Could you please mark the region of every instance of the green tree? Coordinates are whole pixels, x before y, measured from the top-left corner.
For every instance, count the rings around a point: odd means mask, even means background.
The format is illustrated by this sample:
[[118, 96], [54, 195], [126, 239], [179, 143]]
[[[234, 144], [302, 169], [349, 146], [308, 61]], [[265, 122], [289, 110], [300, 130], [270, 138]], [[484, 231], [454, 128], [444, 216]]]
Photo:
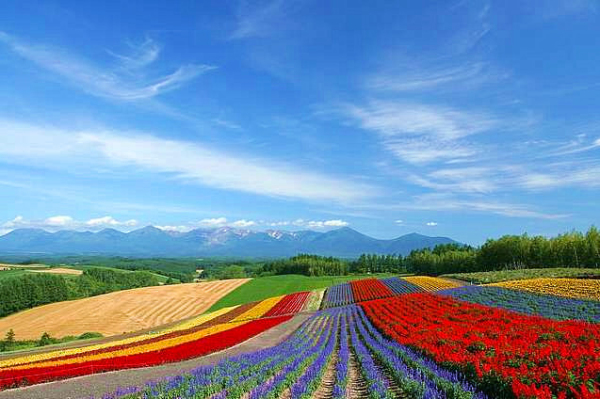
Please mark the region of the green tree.
[[50, 335], [46, 332], [44, 332], [41, 337], [38, 343], [38, 346], [45, 346], [49, 345], [53, 343], [53, 340]]
[[5, 339], [3, 343], [3, 350], [9, 351], [13, 349], [15, 342], [15, 334], [12, 328], [5, 334]]

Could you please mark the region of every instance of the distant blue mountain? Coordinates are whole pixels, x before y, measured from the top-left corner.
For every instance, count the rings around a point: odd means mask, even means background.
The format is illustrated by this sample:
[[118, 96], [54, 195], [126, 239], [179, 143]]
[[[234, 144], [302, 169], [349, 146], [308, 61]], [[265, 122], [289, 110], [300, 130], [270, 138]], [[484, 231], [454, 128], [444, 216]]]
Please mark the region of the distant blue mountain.
[[0, 254], [45, 254], [49, 255], [82, 254], [114, 255], [147, 257], [152, 256], [214, 256], [259, 257], [268, 258], [290, 256], [300, 253], [308, 253], [329, 256], [356, 257], [363, 253], [394, 254], [406, 255], [415, 249], [433, 247], [438, 244], [457, 243], [453, 240], [445, 237], [431, 237], [413, 233], [389, 240], [381, 240], [373, 238], [346, 227], [326, 232], [304, 231], [293, 232], [278, 230], [268, 230], [263, 232], [226, 227], [214, 229], [197, 229], [185, 233], [161, 230], [151, 225], [143, 228], [126, 233], [109, 228], [98, 232], [82, 232], [66, 230], [52, 233], [39, 229], [18, 229], [0, 237]]

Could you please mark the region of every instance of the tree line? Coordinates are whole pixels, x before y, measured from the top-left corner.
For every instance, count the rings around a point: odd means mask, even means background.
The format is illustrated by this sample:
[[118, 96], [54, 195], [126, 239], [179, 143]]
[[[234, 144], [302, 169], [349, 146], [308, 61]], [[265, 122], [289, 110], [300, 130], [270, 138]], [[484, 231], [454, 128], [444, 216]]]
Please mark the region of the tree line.
[[600, 268], [600, 231], [595, 227], [591, 227], [585, 234], [575, 231], [548, 238], [542, 236], [516, 235], [507, 235], [497, 239], [488, 239], [482, 246], [475, 248], [468, 246], [450, 245], [438, 246], [432, 250], [426, 249], [415, 251], [405, 258], [406, 267], [410, 271], [415, 273], [436, 275], [446, 273], [493, 271], [509, 269], [565, 267], [570, 268]]
[[37, 274], [29, 274], [0, 280], [0, 317], [37, 306], [66, 300], [83, 298], [120, 290], [158, 285], [158, 278], [150, 272], [122, 272], [99, 268], [90, 268], [85, 270], [81, 276], [71, 277], [41, 273]]
[[[251, 270], [257, 275], [282, 274], [299, 274], [311, 276], [344, 275], [350, 273], [411, 273], [429, 275], [470, 272], [493, 271], [509, 269], [566, 267], [571, 268], [600, 268], [600, 232], [596, 227], [592, 227], [585, 233], [574, 231], [549, 238], [541, 236], [517, 235], [506, 235], [497, 239], [488, 239], [480, 248], [455, 243], [439, 245], [433, 248], [428, 248], [412, 251], [408, 256], [396, 255], [363, 254], [357, 260], [343, 260], [335, 258], [304, 254], [290, 258], [265, 263], [260, 268]], [[238, 275], [250, 275], [250, 269], [239, 268]]]
[[283, 259], [265, 263], [260, 270], [260, 273], [264, 275], [299, 274], [309, 276], [335, 276], [348, 274], [349, 270], [349, 266], [347, 262], [333, 257], [325, 257], [316, 255], [304, 254], [300, 254], [288, 259]]

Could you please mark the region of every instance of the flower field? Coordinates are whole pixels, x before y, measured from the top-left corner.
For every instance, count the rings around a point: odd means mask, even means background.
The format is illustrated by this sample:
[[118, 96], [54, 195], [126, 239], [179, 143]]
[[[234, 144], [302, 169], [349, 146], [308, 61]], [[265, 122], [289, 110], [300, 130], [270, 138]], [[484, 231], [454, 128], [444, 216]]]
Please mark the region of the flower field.
[[350, 283], [345, 283], [343, 284], [336, 285], [327, 289], [323, 299], [322, 304], [323, 309], [325, 309], [352, 304], [355, 302], [352, 289]]
[[461, 374], [443, 369], [417, 352], [384, 337], [377, 331], [358, 306], [352, 305], [320, 312], [308, 320], [289, 338], [275, 347], [227, 359], [213, 366], [201, 367], [184, 376], [176, 376], [161, 382], [151, 382], [141, 387], [124, 388], [104, 398], [216, 398], [311, 398], [317, 391], [324, 397], [340, 398], [353, 397], [365, 397], [380, 399], [397, 397], [392, 392], [402, 392], [403, 397], [418, 398], [469, 398], [486, 399], [485, 395], [467, 382]]
[[547, 294], [579, 299], [590, 299], [600, 301], [600, 280], [594, 279], [547, 278], [537, 278], [528, 280], [520, 280], [491, 284], [494, 286], [525, 291], [541, 294]]
[[408, 277], [403, 277], [404, 280], [408, 282], [421, 288], [426, 291], [437, 291], [445, 289], [454, 288], [464, 285], [457, 281], [450, 280], [441, 278], [424, 276], [412, 276]]
[[404, 295], [401, 299], [396, 298], [366, 302], [361, 305], [376, 327], [401, 344], [414, 348], [440, 364], [461, 372], [479, 386], [500, 398], [535, 398], [600, 397], [600, 331], [597, 325], [578, 321], [555, 321], [543, 318], [518, 314], [510, 311], [457, 301], [449, 297], [424, 293]]
[[353, 293], [354, 300], [357, 302], [361, 302], [365, 301], [393, 296], [395, 294], [383, 283], [377, 279], [366, 279], [362, 280], [356, 280], [350, 282]]
[[420, 287], [405, 280], [400, 278], [395, 277], [393, 278], [389, 278], [381, 280], [395, 295], [410, 293], [423, 291], [424, 290]]
[[436, 291], [459, 287], [463, 285], [455, 281], [433, 277], [419, 276], [417, 277], [396, 277], [379, 280], [375, 278], [359, 280], [354, 280], [348, 283], [341, 284], [334, 286], [328, 288], [322, 302], [322, 309], [327, 309], [377, 299], [410, 293], [428, 291]]
[[[315, 311], [300, 327], [277, 345], [254, 352], [227, 357], [215, 364], [200, 367], [187, 373], [133, 387], [124, 387], [101, 398], [145, 399], [160, 398], [328, 399], [332, 398], [415, 399], [551, 399], [600, 398], [600, 302], [491, 286], [461, 286], [452, 280], [429, 277], [354, 280], [322, 291], [297, 293], [224, 309], [183, 322], [171, 328], [118, 341], [19, 357], [0, 361], [0, 388], [37, 383], [93, 373], [174, 362], [203, 355], [230, 347], [288, 320], [300, 311]], [[521, 281], [529, 286], [558, 287], [560, 282], [540, 284], [535, 281]], [[570, 282], [572, 291], [582, 287], [590, 287], [590, 281]]]
[[201, 356], [230, 347], [290, 319], [296, 313], [303, 310], [310, 293], [304, 292], [284, 296], [271, 298], [255, 303], [224, 309], [183, 322], [172, 328], [107, 343], [71, 349], [59, 350], [32, 355], [28, 355], [0, 361], [0, 389], [15, 386], [32, 384], [100, 372], [130, 368], [150, 366]]
[[562, 320], [578, 319], [590, 322], [600, 323], [600, 302], [588, 300], [581, 300], [533, 293], [492, 286], [466, 286], [448, 290], [439, 291], [438, 294], [447, 295], [468, 302], [495, 307], [499, 307], [525, 314], [537, 315], [553, 319]]

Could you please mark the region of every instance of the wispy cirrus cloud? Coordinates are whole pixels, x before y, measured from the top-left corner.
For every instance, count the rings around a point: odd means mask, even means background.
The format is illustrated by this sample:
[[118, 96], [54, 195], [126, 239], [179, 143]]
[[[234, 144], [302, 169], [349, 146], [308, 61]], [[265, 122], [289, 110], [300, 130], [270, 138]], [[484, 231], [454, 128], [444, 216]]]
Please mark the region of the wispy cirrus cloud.
[[287, 17], [298, 9], [302, 2], [297, 0], [290, 1], [278, 0], [267, 0], [258, 2], [240, 1], [236, 11], [236, 26], [229, 36], [229, 40], [240, 40], [244, 39], [266, 37], [280, 30], [285, 29], [288, 24]]
[[437, 192], [413, 196], [405, 201], [401, 201], [390, 204], [385, 204], [367, 205], [365, 209], [370, 208], [372, 209], [400, 211], [436, 211], [459, 212], [475, 214], [483, 213], [486, 214], [494, 214], [514, 218], [523, 218], [553, 220], [565, 218], [570, 215], [563, 213], [558, 213], [542, 212], [529, 205], [517, 203], [505, 202], [486, 198], [485, 196], [473, 195], [466, 196], [449, 193]]
[[502, 76], [501, 72], [494, 71], [487, 63], [475, 61], [444, 66], [435, 65], [430, 67], [417, 63], [412, 65], [395, 66], [368, 77], [366, 85], [368, 89], [386, 92], [414, 92], [446, 89], [463, 90], [469, 90], [490, 82], [499, 80]]
[[15, 53], [44, 69], [59, 76], [66, 82], [86, 92], [96, 96], [120, 100], [137, 100], [151, 98], [161, 94], [178, 88], [202, 74], [215, 69], [215, 66], [204, 64], [189, 64], [180, 66], [170, 74], [164, 75], [153, 74], [148, 68], [159, 57], [160, 49], [154, 42], [149, 39], [134, 49], [131, 54], [125, 55], [110, 53], [119, 61], [117, 67], [105, 67], [72, 54], [64, 49], [42, 44], [31, 44], [0, 31], [0, 43], [4, 44]]
[[264, 196], [321, 202], [332, 201], [342, 204], [363, 200], [378, 195], [380, 190], [374, 186], [349, 179], [311, 171], [289, 164], [242, 154], [229, 153], [198, 142], [163, 139], [153, 135], [101, 129], [72, 130], [43, 126], [38, 126], [7, 120], [0, 119], [0, 130], [11, 134], [0, 134], [0, 153], [6, 162], [33, 164], [41, 167], [70, 169], [75, 163], [80, 168], [104, 168], [108, 170], [120, 170], [128, 173], [145, 172], [169, 178], [175, 178], [178, 182], [195, 184], [218, 189], [239, 191]]
[[453, 160], [467, 158], [472, 156], [479, 152], [478, 147], [464, 139], [468, 136], [486, 132], [500, 125], [499, 119], [485, 113], [472, 112], [455, 109], [450, 107], [404, 101], [371, 101], [367, 105], [361, 106], [353, 105], [345, 107], [342, 111], [361, 128], [376, 133], [387, 150], [403, 161], [415, 164], [425, 164], [441, 160]]

